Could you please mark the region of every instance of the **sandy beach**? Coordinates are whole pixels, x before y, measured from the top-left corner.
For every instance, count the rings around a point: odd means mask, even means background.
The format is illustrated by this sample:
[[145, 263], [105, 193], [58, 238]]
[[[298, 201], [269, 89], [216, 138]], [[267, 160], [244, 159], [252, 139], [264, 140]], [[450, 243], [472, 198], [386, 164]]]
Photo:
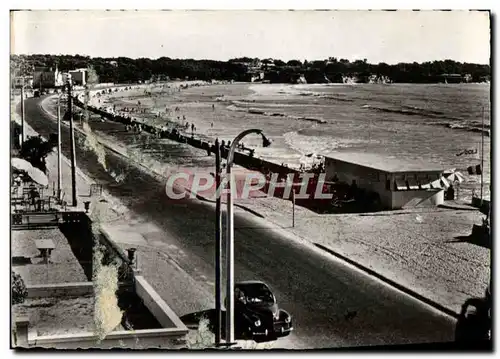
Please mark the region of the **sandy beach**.
[[[430, 85], [426, 86], [338, 85], [332, 86], [310, 85], [262, 84], [234, 83], [210, 84], [206, 82], [192, 81], [150, 85], [137, 85], [128, 90], [122, 89], [100, 97], [92, 96], [92, 104], [150, 123], [168, 128], [178, 127], [185, 133], [206, 139], [230, 141], [242, 130], [251, 127], [263, 129], [266, 135], [274, 141], [272, 147], [262, 148], [260, 136], [249, 136], [243, 140], [245, 146], [255, 149], [255, 155], [279, 164], [284, 163], [297, 169], [300, 165], [311, 166], [316, 160], [308, 155], [312, 153], [326, 155], [344, 151], [371, 152], [385, 156], [420, 160], [446, 169], [456, 168], [466, 175], [466, 182], [460, 185], [459, 198], [470, 202], [472, 191], [479, 193], [480, 176], [466, 174], [466, 167], [480, 163], [481, 135], [476, 132], [467, 130], [481, 123], [481, 107], [488, 98], [488, 85]], [[490, 169], [490, 138], [486, 136], [484, 140], [484, 196], [489, 199]], [[464, 106], [451, 106], [451, 102], [465, 91]], [[472, 155], [459, 155], [465, 149], [473, 149], [477, 152]], [[490, 121], [488, 112], [485, 119], [488, 129]]]

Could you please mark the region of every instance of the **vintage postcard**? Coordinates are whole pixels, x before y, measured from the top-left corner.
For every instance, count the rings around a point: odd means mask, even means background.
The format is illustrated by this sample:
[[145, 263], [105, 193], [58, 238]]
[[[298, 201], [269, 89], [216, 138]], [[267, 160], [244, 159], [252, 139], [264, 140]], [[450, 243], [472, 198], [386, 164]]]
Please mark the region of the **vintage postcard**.
[[431, 350], [474, 349], [491, 351], [491, 117], [490, 12], [477, 10], [430, 11], [192, 10], [11, 10], [10, 98], [11, 348], [87, 349], [91, 348], [256, 350], [261, 349], [313, 350], [343, 348], [381, 350]]

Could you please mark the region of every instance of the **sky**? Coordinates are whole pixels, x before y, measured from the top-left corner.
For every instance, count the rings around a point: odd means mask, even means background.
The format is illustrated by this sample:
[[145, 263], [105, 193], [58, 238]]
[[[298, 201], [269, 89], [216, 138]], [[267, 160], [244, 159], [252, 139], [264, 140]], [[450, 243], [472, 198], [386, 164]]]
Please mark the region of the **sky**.
[[155, 11], [151, 10], [137, 11], [54, 11], [38, 10], [13, 12], [11, 16], [11, 52], [15, 54], [77, 54], [95, 57], [141, 57], [156, 58], [161, 57], [224, 60], [243, 56], [263, 58], [311, 60], [324, 59], [330, 57], [345, 58], [351, 60], [366, 59], [371, 63], [385, 62], [391, 64], [401, 62], [419, 62], [448, 59], [463, 62], [486, 64], [490, 62], [490, 21], [488, 12], [459, 10], [447, 11], [301, 11], [246, 11], [222, 10], [200, 11]]

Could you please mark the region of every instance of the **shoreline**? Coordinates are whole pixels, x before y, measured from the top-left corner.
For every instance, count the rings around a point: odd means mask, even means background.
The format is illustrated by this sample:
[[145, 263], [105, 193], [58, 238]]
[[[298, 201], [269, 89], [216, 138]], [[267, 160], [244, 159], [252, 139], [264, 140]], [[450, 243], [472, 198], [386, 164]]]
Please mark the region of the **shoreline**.
[[[188, 89], [189, 93], [174, 95], [164, 100], [170, 108], [178, 107], [180, 111], [174, 114], [178, 119], [172, 118], [168, 119], [169, 124], [161, 127], [181, 127], [182, 117], [187, 114], [186, 121], [194, 123], [198, 127], [193, 137], [212, 142], [215, 138], [233, 140], [231, 136], [220, 136], [221, 126], [228, 124], [232, 115], [227, 106], [239, 101], [249, 105], [250, 108], [236, 109], [236, 111], [248, 112], [253, 103], [251, 99], [257, 92], [263, 90], [263, 93], [267, 93], [268, 89], [273, 89], [275, 95], [281, 91], [271, 85], [261, 84], [245, 86], [245, 93], [242, 100], [241, 95], [222, 96], [222, 101], [217, 101], [220, 99], [219, 92], [224, 90], [225, 86], [204, 90], [192, 90]], [[320, 149], [322, 137], [314, 138], [324, 124], [317, 124], [317, 130], [315, 123], [300, 120], [308, 117], [300, 116], [290, 116], [290, 123], [292, 127], [287, 128], [288, 133], [273, 132], [269, 135], [266, 130], [266, 135], [276, 140], [270, 148], [263, 148], [254, 139], [248, 138], [249, 144], [255, 151], [256, 156], [275, 163], [286, 163], [289, 168], [298, 169], [302, 163], [308, 168], [316, 161], [311, 157], [305, 156], [311, 152], [329, 155], [329, 150], [325, 153]], [[286, 114], [272, 111], [272, 102], [265, 102], [264, 110], [258, 110], [250, 119], [257, 121], [269, 121], [278, 132], [283, 126], [283, 121], [287, 120]], [[336, 151], [344, 151], [351, 147], [359, 148], [361, 146], [369, 148], [372, 144], [363, 140], [344, 138], [337, 141], [330, 140], [330, 145], [336, 147]], [[454, 137], [461, 138], [465, 135], [453, 134], [454, 131], [465, 132], [463, 125], [457, 124], [451, 126], [447, 123], [440, 121], [429, 125], [428, 131], [436, 131], [431, 128], [436, 126], [449, 129], [439, 131], [445, 134], [450, 131], [452, 137], [443, 140], [452, 144]], [[479, 190], [478, 179], [474, 176], [468, 176], [460, 191], [460, 199], [467, 201], [472, 199], [471, 190]], [[464, 159], [453, 156], [443, 165], [443, 169], [454, 167], [466, 174], [466, 167], [474, 163], [474, 159], [470, 159], [463, 165]], [[486, 197], [488, 197], [488, 186], [490, 176], [488, 170], [488, 158], [486, 157], [485, 183], [486, 187]], [[210, 128], [210, 118], [216, 118], [220, 116], [225, 116], [219, 125], [212, 120], [214, 128]], [[408, 111], [417, 111], [420, 117], [420, 110], [416, 107], [408, 107]], [[150, 119], [139, 119], [144, 123], [159, 122]], [[189, 136], [190, 132], [183, 128], [180, 133]], [[219, 107], [222, 103], [225, 112], [219, 114]], [[432, 160], [436, 159], [437, 153], [430, 153]], [[181, 82], [174, 86], [177, 88], [182, 87], [185, 83]], [[325, 125], [325, 131], [330, 131], [331, 124]], [[269, 115], [278, 114], [281, 116], [263, 116], [262, 112]], [[210, 103], [215, 105], [215, 112], [210, 107]], [[387, 113], [393, 116], [395, 111], [391, 110]], [[309, 147], [311, 151], [305, 152], [304, 147]], [[378, 144], [373, 139], [373, 145], [378, 147]], [[149, 103], [143, 106], [154, 106]], [[208, 88], [212, 84], [205, 83]], [[487, 136], [488, 143], [492, 140]], [[304, 87], [309, 85], [295, 85]], [[167, 121], [166, 117], [161, 121]], [[454, 162], [457, 165], [449, 165]], [[129, 116], [135, 117], [134, 113]], [[322, 119], [318, 117], [313, 120]], [[389, 129], [387, 136], [391, 133]], [[470, 133], [474, 135], [475, 130]], [[116, 99], [123, 102], [123, 99]], [[241, 91], [239, 86], [237, 91]]]
[[[446, 244], [448, 239], [454, 236], [466, 234], [475, 222], [479, 221], [481, 216], [477, 211], [459, 211], [438, 209], [411, 211], [407, 214], [398, 216], [389, 216], [390, 221], [382, 216], [370, 216], [342, 215], [320, 216], [300, 207], [296, 209], [298, 221], [297, 228], [292, 229], [287, 222], [290, 215], [290, 203], [275, 198], [269, 201], [255, 199], [250, 201], [238, 201], [243, 205], [265, 217], [269, 221], [309, 242], [309, 228], [326, 228], [314, 236], [323, 243], [327, 243], [344, 256], [356, 260], [399, 283], [411, 282], [408, 286], [421, 294], [458, 311], [461, 303], [469, 296], [481, 295], [487, 282], [487, 274], [478, 269], [477, 264], [489, 257], [487, 250], [473, 248], [474, 255], [484, 259], [468, 263], [460, 259], [471, 255], [465, 253], [467, 247]], [[148, 155], [144, 155], [149, 158], [146, 162], [149, 167], [156, 167], [164, 173], [169, 164], [161, 164]], [[382, 226], [374, 237], [367, 232], [363, 235], [364, 241], [359, 242], [359, 231], [367, 225], [370, 229]], [[474, 275], [465, 283], [459, 282], [464, 272], [477, 272], [475, 278], [480, 280], [474, 283]], [[346, 229], [349, 234], [338, 243], [331, 238], [332, 233], [345, 233]], [[395, 228], [400, 231], [398, 241], [393, 243], [385, 238], [390, 233], [394, 234]], [[426, 252], [432, 247], [440, 254], [435, 264]], [[432, 226], [428, 228], [419, 226], [412, 218], [416, 216], [424, 218], [424, 222]], [[439, 233], [440, 237], [435, 248], [430, 238], [433, 233]], [[424, 256], [423, 268], [415, 256]], [[440, 229], [432, 227], [436, 225], [435, 218], [439, 218]], [[396, 227], [390, 229], [382, 223], [391, 223]], [[428, 272], [428, 266], [432, 263], [435, 272]], [[109, 140], [122, 142], [113, 134]], [[367, 224], [360, 226], [360, 219]], [[445, 276], [443, 270], [449, 272]], [[443, 267], [443, 263], [449, 263]], [[339, 225], [344, 222], [345, 226]]]

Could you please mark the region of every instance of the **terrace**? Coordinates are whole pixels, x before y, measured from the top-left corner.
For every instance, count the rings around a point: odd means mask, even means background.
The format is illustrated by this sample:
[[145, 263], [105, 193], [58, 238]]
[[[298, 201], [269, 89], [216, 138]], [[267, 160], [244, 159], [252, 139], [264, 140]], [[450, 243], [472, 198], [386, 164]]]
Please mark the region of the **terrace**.
[[[113, 243], [113, 239], [102, 234], [94, 235], [89, 217], [84, 212], [55, 210], [51, 213], [57, 218], [57, 222], [46, 222], [42, 216], [50, 212], [33, 211], [19, 212], [10, 215], [23, 217], [21, 223], [12, 225], [12, 271], [20, 275], [26, 285], [27, 295], [24, 301], [11, 307], [15, 322], [14, 347], [38, 347], [63, 349], [96, 347], [103, 348], [123, 347], [130, 348], [179, 348], [185, 345], [184, 335], [189, 331], [174, 313], [140, 274], [135, 267], [132, 257], [128, 256]], [[116, 268], [116, 291], [107, 280], [103, 289], [103, 273], [109, 273], [109, 268]], [[110, 293], [116, 300], [114, 319], [108, 318]], [[101, 327], [112, 326], [103, 341], [99, 341]], [[98, 311], [106, 301], [106, 316], [99, 318]], [[98, 262], [95, 256], [96, 251], [102, 253], [102, 260]]]

